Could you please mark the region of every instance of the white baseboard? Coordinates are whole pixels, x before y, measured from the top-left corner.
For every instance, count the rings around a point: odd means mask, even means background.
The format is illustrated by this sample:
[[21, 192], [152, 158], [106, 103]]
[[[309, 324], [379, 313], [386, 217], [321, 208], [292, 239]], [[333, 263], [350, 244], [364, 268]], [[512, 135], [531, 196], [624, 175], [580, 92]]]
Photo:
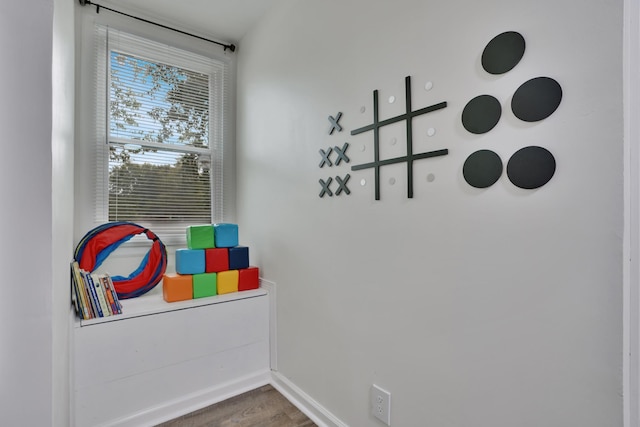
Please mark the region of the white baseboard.
[[288, 400], [320, 427], [349, 427], [343, 422], [288, 379], [278, 372], [272, 371], [265, 371], [260, 373], [242, 378], [198, 393], [194, 393], [173, 401], [109, 422], [99, 427], [128, 427], [153, 426], [171, 420], [265, 385], [270, 384]]
[[160, 423], [168, 421], [230, 398], [271, 383], [271, 375], [270, 371], [266, 370], [261, 372], [232, 381], [210, 389], [184, 396], [184, 397], [140, 412], [129, 416], [112, 421], [102, 427], [125, 427], [154, 426]]
[[320, 427], [348, 427], [348, 425], [342, 421], [325, 408], [288, 379], [278, 372], [272, 371], [271, 375], [272, 379], [271, 384], [278, 391], [301, 411]]
[[270, 331], [269, 335], [270, 339], [270, 349], [271, 385], [308, 417], [320, 427], [349, 427], [343, 422], [288, 379], [283, 375], [278, 372], [277, 351], [277, 287], [275, 283], [260, 277], [260, 287], [265, 289], [269, 292], [270, 312]]

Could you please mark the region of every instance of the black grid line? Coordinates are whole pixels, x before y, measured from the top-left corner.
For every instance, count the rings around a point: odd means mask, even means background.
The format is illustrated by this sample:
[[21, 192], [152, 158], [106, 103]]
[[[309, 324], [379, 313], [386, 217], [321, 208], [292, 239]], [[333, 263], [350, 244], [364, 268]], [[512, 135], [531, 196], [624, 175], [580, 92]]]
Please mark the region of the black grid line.
[[[410, 76], [405, 77], [405, 87], [406, 113], [398, 116], [381, 121], [379, 119], [378, 90], [373, 90], [373, 123], [369, 125], [350, 131], [352, 136], [373, 130], [374, 136], [374, 162], [351, 166], [352, 171], [374, 168], [375, 194], [375, 200], [380, 200], [380, 167], [392, 164], [406, 162], [407, 166], [408, 198], [413, 198], [413, 161], [421, 159], [447, 155], [449, 149], [444, 149], [415, 154], [413, 153], [412, 128], [412, 119], [418, 116], [445, 108], [447, 103], [443, 102], [413, 111], [411, 104], [411, 83]], [[379, 147], [379, 132], [380, 128], [404, 120], [406, 121], [407, 145], [406, 155], [401, 157], [380, 160]]]

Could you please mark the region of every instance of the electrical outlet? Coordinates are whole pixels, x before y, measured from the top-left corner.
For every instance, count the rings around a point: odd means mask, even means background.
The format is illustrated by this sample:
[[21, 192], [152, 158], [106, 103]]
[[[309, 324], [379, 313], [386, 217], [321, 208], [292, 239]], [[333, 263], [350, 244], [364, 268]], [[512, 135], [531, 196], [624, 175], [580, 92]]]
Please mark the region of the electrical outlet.
[[374, 384], [371, 388], [371, 409], [372, 415], [379, 419], [387, 425], [390, 426], [390, 420], [391, 398], [390, 392], [387, 391]]

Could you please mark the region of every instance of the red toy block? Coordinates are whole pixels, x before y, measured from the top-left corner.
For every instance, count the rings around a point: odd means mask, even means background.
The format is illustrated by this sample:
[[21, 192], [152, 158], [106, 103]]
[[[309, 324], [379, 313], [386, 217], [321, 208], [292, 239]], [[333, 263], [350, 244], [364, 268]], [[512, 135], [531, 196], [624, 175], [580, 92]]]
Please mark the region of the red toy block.
[[166, 302], [174, 302], [193, 299], [193, 286], [192, 275], [169, 274], [165, 274], [163, 278], [163, 297]]
[[243, 291], [247, 290], [256, 289], [259, 287], [259, 268], [253, 266], [246, 269], [240, 269], [239, 272], [238, 291]]
[[223, 271], [229, 270], [229, 261], [228, 248], [212, 248], [208, 249], [205, 249], [205, 272], [210, 273], [215, 272], [215, 273]]

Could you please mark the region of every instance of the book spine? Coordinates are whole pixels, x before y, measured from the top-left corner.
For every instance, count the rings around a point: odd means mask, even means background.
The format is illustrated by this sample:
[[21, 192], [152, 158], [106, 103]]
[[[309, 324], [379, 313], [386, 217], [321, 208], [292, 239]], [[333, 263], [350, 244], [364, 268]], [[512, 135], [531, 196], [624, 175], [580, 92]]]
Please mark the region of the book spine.
[[84, 293], [89, 314], [89, 319], [97, 317], [97, 313], [92, 303], [91, 294], [90, 295], [89, 285], [87, 282], [86, 277], [85, 277], [81, 275], [81, 279], [84, 286]]
[[87, 295], [88, 305], [90, 309], [91, 313], [91, 318], [95, 318], [98, 317], [98, 312], [96, 307], [93, 293], [91, 289], [91, 285], [89, 281], [87, 275], [87, 271], [81, 270], [82, 275], [82, 279], [85, 285], [85, 291]]
[[90, 275], [95, 287], [102, 314], [103, 317], [107, 317], [111, 315], [107, 304], [105, 298], [101, 283], [100, 278], [97, 274], [92, 274]]
[[84, 274], [85, 280], [87, 281], [89, 292], [90, 290], [92, 304], [94, 309], [95, 317], [104, 317], [102, 311], [98, 298], [94, 283], [90, 274], [86, 272]]
[[114, 311], [109, 299], [109, 294], [108, 289], [106, 286], [106, 274], [102, 274], [101, 276], [100, 274], [100, 283], [101, 289], [104, 295], [105, 304], [110, 315], [116, 314]]
[[105, 300], [107, 304], [109, 311], [112, 315], [117, 314], [117, 312], [114, 307], [113, 300], [110, 290], [108, 286], [107, 275], [105, 274], [106, 275], [101, 275], [100, 279], [101, 281], [101, 286], [105, 296]]
[[96, 318], [96, 313], [95, 309], [93, 305], [92, 296], [90, 291], [89, 284], [86, 278], [86, 272], [81, 269], [79, 271], [81, 283], [83, 284], [84, 288], [84, 292], [86, 296], [87, 306], [89, 313], [89, 318]]
[[83, 319], [84, 315], [82, 311], [81, 302], [77, 284], [75, 278], [73, 268], [73, 263], [70, 266], [70, 273], [71, 295], [73, 304], [74, 304], [76, 315]]
[[111, 289], [115, 304], [116, 304], [118, 314], [122, 314], [122, 306], [119, 300], [119, 298], [111, 277], [107, 274], [107, 279], [109, 284], [109, 288]]
[[91, 308], [86, 291], [86, 287], [83, 279], [80, 273], [80, 269], [77, 261], [72, 261], [72, 269], [73, 279], [76, 286], [79, 295], [82, 312], [82, 318], [86, 320], [87, 319], [91, 318]]
[[104, 297], [106, 305], [110, 314], [111, 315], [116, 314], [113, 310], [113, 308], [109, 299], [109, 292], [107, 287], [106, 286], [106, 274], [103, 274], [100, 276], [101, 288], [104, 294]]
[[115, 309], [118, 314], [122, 314], [122, 308], [119, 302], [118, 296], [111, 279], [112, 278], [108, 277], [109, 288], [111, 292], [114, 302]]

